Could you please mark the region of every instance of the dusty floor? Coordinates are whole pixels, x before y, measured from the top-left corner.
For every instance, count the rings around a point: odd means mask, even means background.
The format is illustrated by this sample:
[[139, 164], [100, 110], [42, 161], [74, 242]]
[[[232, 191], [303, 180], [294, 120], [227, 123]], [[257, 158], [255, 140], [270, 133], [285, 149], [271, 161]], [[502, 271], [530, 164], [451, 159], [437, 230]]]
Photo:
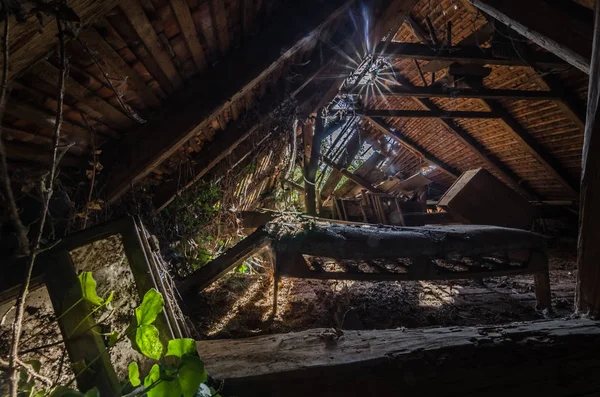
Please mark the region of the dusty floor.
[[[278, 313], [275, 319], [271, 319], [273, 280], [268, 274], [247, 275], [231, 273], [201, 293], [188, 308], [188, 314], [195, 326], [198, 339], [236, 338], [268, 333], [289, 332], [321, 327], [332, 327], [344, 329], [385, 329], [403, 327], [443, 326], [505, 323], [520, 320], [543, 319], [545, 314], [536, 310], [533, 282], [533, 276], [487, 278], [483, 282], [464, 280], [440, 282], [366, 282], [283, 279], [280, 287]], [[572, 314], [575, 284], [575, 253], [563, 249], [550, 251], [551, 282], [554, 312], [551, 316], [564, 317]]]

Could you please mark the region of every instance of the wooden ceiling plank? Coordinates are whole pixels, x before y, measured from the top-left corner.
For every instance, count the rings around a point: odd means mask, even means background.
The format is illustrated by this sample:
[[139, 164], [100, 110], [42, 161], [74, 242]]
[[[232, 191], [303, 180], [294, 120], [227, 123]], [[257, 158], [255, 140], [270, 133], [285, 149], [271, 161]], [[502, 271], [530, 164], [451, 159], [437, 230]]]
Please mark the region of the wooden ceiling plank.
[[556, 55], [585, 73], [589, 75], [593, 27], [571, 15], [567, 16], [557, 7], [542, 0], [530, 0], [526, 1], [518, 0], [471, 0], [472, 4], [486, 14], [517, 31], [521, 35], [531, 40], [541, 47]]
[[91, 28], [82, 31], [79, 36], [88, 47], [97, 54], [102, 61], [106, 63], [113, 73], [122, 78], [127, 79], [127, 83], [140, 95], [145, 103], [152, 108], [156, 108], [160, 106], [160, 101], [148, 86], [140, 75], [134, 71], [112, 47], [109, 43], [105, 41], [95, 29]]
[[325, 156], [321, 156], [321, 160], [327, 165], [339, 172], [344, 176], [358, 185], [372, 193], [384, 193], [381, 190], [373, 186], [365, 179], [359, 175], [351, 172], [345, 168], [340, 166], [336, 163]]
[[[113, 174], [107, 187], [107, 195], [109, 200], [113, 201], [126, 191], [132, 183], [141, 179], [205, 126], [208, 121], [213, 119], [232, 103], [243, 97], [308, 43], [317, 38], [323, 28], [346, 12], [354, 0], [329, 1], [316, 11], [305, 4], [297, 5], [285, 11], [244, 47], [230, 56], [220, 64], [218, 69], [210, 70], [185, 86], [178, 96], [174, 97], [158, 116], [146, 125], [128, 135], [119, 147], [107, 154], [110, 158], [106, 163], [111, 165]], [[294, 22], [300, 17], [305, 18], [305, 23], [301, 25]], [[287, 49], [282, 53], [281, 48]]]
[[161, 43], [161, 41], [149, 20], [143, 8], [137, 0], [132, 0], [124, 4], [120, 4], [119, 8], [127, 18], [143, 43], [169, 80], [174, 89], [179, 88], [182, 84], [182, 80], [170, 55]]
[[172, 9], [179, 24], [181, 30], [196, 66], [199, 71], [203, 71], [206, 67], [207, 63], [204, 50], [199, 40], [198, 34], [189, 8], [185, 0], [170, 0], [170, 4]]
[[563, 168], [559, 161], [537, 142], [525, 128], [497, 101], [488, 99], [489, 100], [482, 100], [486, 105], [490, 107], [491, 111], [497, 113], [500, 117], [501, 122], [507, 127], [514, 139], [542, 165], [573, 197], [578, 197], [579, 193], [579, 187], [576, 181], [573, 181], [567, 170]]
[[[49, 18], [45, 19], [45, 24], [41, 27], [38, 17], [34, 15], [29, 16], [25, 22], [17, 22], [14, 16], [10, 15], [9, 56], [9, 62], [8, 79], [11, 80], [18, 76], [25, 71], [27, 67], [41, 59], [55, 47], [57, 42], [58, 29], [54, 18]], [[71, 0], [68, 5], [79, 17], [83, 25], [87, 25], [108, 12], [118, 4], [118, 0]], [[4, 63], [0, 58], [0, 69]]]
[[501, 57], [495, 56], [492, 48], [482, 48], [476, 45], [466, 46], [438, 46], [427, 44], [399, 42], [391, 42], [386, 47], [380, 44], [376, 52], [386, 57], [400, 59], [404, 58], [435, 61], [436, 60], [456, 62], [464, 62], [482, 64], [512, 66], [530, 66], [523, 58], [530, 59], [538, 65], [548, 68], [564, 68], [568, 65], [558, 57], [548, 53], [520, 54], [514, 53], [511, 57], [505, 56]]
[[559, 93], [551, 91], [525, 90], [495, 89], [446, 88], [439, 86], [435, 86], [423, 87], [419, 86], [407, 87], [398, 85], [389, 87], [376, 95], [403, 97], [431, 98], [435, 97], [446, 98], [471, 98], [494, 99], [531, 100], [548, 100], [561, 101], [562, 97]]
[[[133, 120], [88, 89], [70, 77], [66, 77], [65, 84], [66, 93], [70, 96], [86, 105], [94, 111], [95, 119], [99, 113], [102, 122], [118, 129], [122, 129], [134, 125]], [[29, 72], [31, 76], [34, 80], [38, 79], [49, 84], [56, 85], [58, 81], [59, 70], [47, 61], [42, 61], [33, 66]]]
[[214, 28], [216, 32], [216, 35], [220, 50], [222, 55], [226, 55], [229, 51], [230, 45], [229, 30], [228, 26], [226, 9], [224, 0], [210, 0], [210, 6], [212, 22]]
[[[520, 192], [529, 198], [536, 198], [537, 194], [527, 185], [523, 183], [519, 183], [521, 180], [508, 166], [498, 159], [489, 156], [486, 152], [485, 148], [463, 128], [452, 120], [446, 119], [439, 119], [442, 124], [464, 145], [474, 153], [485, 164], [491, 169], [495, 171], [500, 175], [516, 190]], [[442, 111], [432, 100], [425, 98], [413, 98], [414, 101], [426, 109], [433, 111]], [[397, 75], [397, 80], [403, 85], [409, 87], [413, 87], [412, 83], [407, 79], [401, 75]]]
[[417, 154], [431, 164], [435, 166], [448, 175], [456, 179], [461, 173], [459, 171], [442, 161], [408, 138], [402, 135], [398, 131], [394, 131], [382, 120], [365, 117], [366, 121], [384, 134], [390, 137], [412, 152]]

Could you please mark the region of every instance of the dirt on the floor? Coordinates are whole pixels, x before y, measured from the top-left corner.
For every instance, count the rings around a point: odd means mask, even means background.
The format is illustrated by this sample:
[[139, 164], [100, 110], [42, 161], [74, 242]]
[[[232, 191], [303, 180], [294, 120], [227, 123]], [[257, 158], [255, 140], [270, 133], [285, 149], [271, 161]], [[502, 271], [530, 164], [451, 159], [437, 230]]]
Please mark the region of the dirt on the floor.
[[235, 273], [230, 273], [199, 294], [192, 300], [187, 300], [187, 313], [194, 325], [199, 339], [238, 338], [262, 334], [298, 331], [313, 328], [330, 327], [340, 329], [383, 329], [485, 324], [492, 324], [541, 319], [548, 317], [565, 317], [572, 314], [574, 297], [576, 256], [574, 252], [562, 249], [550, 251], [550, 260], [553, 313], [537, 311], [532, 275], [508, 277], [487, 278], [482, 281], [476, 280], [379, 282], [314, 280], [283, 278], [278, 292], [278, 314], [272, 318], [273, 280], [269, 273], [247, 275]]

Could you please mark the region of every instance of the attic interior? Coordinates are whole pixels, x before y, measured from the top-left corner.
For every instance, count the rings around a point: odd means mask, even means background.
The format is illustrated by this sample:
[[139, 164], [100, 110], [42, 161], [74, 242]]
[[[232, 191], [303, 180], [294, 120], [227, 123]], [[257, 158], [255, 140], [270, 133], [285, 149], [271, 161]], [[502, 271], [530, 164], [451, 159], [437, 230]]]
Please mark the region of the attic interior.
[[0, 396], [147, 396], [151, 397], [421, 395], [515, 395], [600, 396], [600, 378], [594, 375], [600, 364], [600, 229], [600, 156], [599, 108], [600, 84], [600, 0], [33, 0], [0, 0], [2, 64], [0, 91]]

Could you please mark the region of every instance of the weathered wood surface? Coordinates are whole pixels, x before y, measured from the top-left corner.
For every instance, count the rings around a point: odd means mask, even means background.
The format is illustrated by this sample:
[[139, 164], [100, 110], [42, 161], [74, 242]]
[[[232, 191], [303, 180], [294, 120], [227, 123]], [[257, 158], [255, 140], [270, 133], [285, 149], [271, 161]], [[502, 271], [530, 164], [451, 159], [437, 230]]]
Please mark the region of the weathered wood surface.
[[[44, 18], [42, 26], [35, 12], [30, 14], [25, 22], [18, 22], [14, 15], [10, 15], [9, 38], [9, 58], [8, 79], [11, 80], [21, 74], [28, 67], [48, 54], [57, 44], [58, 27], [56, 21], [53, 17]], [[67, 4], [77, 15], [83, 24], [87, 25], [108, 12], [118, 4], [119, 0], [72, 0]], [[4, 61], [0, 59], [0, 69]]]
[[401, 134], [399, 131], [393, 130], [381, 119], [365, 117], [366, 121], [371, 125], [372, 125], [384, 134], [391, 137], [409, 150], [424, 158], [426, 161], [435, 166], [450, 176], [456, 179], [460, 174], [460, 172], [436, 157], [417, 144]]
[[377, 193], [383, 193], [381, 190], [371, 185], [369, 182], [359, 175], [353, 173], [345, 168], [340, 167], [340, 166], [325, 156], [321, 156], [322, 161], [329, 166], [340, 173], [347, 178], [353, 181], [357, 184], [370, 192]]
[[524, 396], [540, 395], [553, 396], [581, 395], [600, 391], [600, 378], [593, 375], [598, 369], [597, 357], [600, 352], [600, 324], [589, 319], [517, 323], [493, 326], [359, 331], [346, 330], [338, 340], [332, 330], [316, 329], [286, 334], [267, 335], [245, 339], [198, 341], [197, 348], [212, 376], [225, 381], [223, 393], [234, 395], [257, 396], [300, 396], [399, 395], [406, 396], [449, 395], [474, 396], [486, 395], [503, 396], [509, 395]]
[[193, 273], [177, 286], [180, 293], [184, 294], [192, 290], [202, 290], [239, 264], [247, 258], [269, 244], [268, 235], [262, 228], [256, 231], [215, 259]]
[[386, 118], [390, 117], [399, 118], [432, 118], [447, 119], [458, 118], [471, 119], [475, 118], [478, 119], [501, 118], [499, 114], [495, 112], [479, 111], [451, 111], [429, 110], [399, 110], [377, 109], [368, 109], [357, 112], [362, 115], [373, 118]]
[[437, 97], [448, 98], [470, 98], [493, 99], [533, 100], [560, 100], [559, 94], [551, 91], [498, 89], [481, 89], [477, 90], [473, 89], [455, 88], [447, 88], [437, 86], [425, 87], [416, 86], [412, 87], [398, 86], [392, 86], [376, 95], [404, 97], [431, 98]]
[[578, 257], [577, 262], [578, 267], [576, 305], [578, 310], [584, 313], [588, 312], [594, 316], [600, 316], [600, 246], [599, 242], [600, 202], [600, 95], [600, 0], [596, 0], [595, 17], [594, 43], [588, 93], [588, 105], [582, 159], [581, 193], [580, 200], [579, 223]]
[[517, 0], [470, 0], [475, 7], [513, 29], [525, 37], [531, 40], [551, 53], [556, 55], [585, 73], [590, 74], [590, 63], [592, 44], [592, 34], [593, 28], [584, 21], [580, 21], [572, 15], [566, 15], [556, 6], [542, 0], [529, 0], [525, 2]]
[[284, 226], [276, 223], [269, 223], [266, 227], [272, 237], [278, 239], [272, 243], [277, 252], [298, 252], [309, 255], [345, 259], [363, 260], [370, 259], [391, 259], [420, 256], [442, 257], [449, 253], [474, 255], [490, 253], [507, 253], [511, 251], [529, 250], [545, 252], [546, 244], [544, 237], [528, 231], [490, 226], [456, 225], [450, 226], [398, 227], [356, 227], [338, 224], [328, 226], [312, 225], [305, 228], [292, 224]]
[[480, 224], [519, 228], [526, 228], [530, 226], [537, 213], [534, 207], [524, 198], [515, 192], [483, 168], [466, 171], [446, 192], [440, 199], [437, 205], [441, 208], [453, 214], [459, 219], [475, 224]]
[[375, 52], [391, 58], [407, 58], [425, 60], [441, 60], [455, 62], [465, 62], [486, 65], [528, 66], [527, 62], [522, 58], [526, 55], [537, 65], [549, 68], [565, 68], [567, 65], [557, 57], [551, 54], [544, 53], [524, 54], [521, 55], [515, 52], [512, 57], [508, 57], [504, 53], [502, 57], [494, 55], [493, 49], [485, 49], [475, 45], [467, 46], [455, 46], [451, 47], [430, 45], [414, 43], [396, 42], [392, 42], [386, 47], [380, 46]]
[[[171, 155], [190, 138], [199, 133], [204, 126], [234, 102], [253, 90], [268, 76], [275, 71], [318, 37], [321, 31], [338, 17], [345, 14], [353, 0], [337, 0], [319, 8], [319, 13], [307, 12], [312, 8], [305, 4], [301, 7], [295, 6], [287, 9], [244, 47], [222, 61], [216, 69], [208, 71], [186, 85], [154, 119], [139, 129], [129, 134], [119, 146], [107, 154], [112, 164], [110, 171], [111, 175], [107, 188], [107, 196], [109, 200], [114, 201], [130, 188], [132, 183], [140, 180]], [[306, 22], [301, 24], [296, 23], [299, 19], [306, 17]], [[240, 72], [240, 64], [249, 66]]]

